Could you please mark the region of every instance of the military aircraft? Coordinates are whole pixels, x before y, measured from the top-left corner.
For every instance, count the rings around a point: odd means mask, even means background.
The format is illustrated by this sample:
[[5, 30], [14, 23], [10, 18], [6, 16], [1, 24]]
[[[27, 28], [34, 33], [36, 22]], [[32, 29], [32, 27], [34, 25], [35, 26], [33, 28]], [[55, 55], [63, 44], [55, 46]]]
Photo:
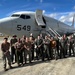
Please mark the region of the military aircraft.
[[37, 10], [34, 12], [27, 12], [23, 11], [14, 13], [10, 16], [2, 19], [0, 19], [0, 32], [4, 34], [6, 34], [10, 36], [13, 36], [11, 35], [15, 34], [19, 37], [22, 37], [22, 35], [30, 36], [30, 33], [33, 33], [34, 37], [36, 37], [41, 33], [43, 33], [53, 36], [53, 37], [57, 35], [60, 36], [64, 34], [71, 34], [75, 32], [75, 29], [73, 25], [71, 26], [68, 25], [64, 23], [50, 17], [44, 15], [42, 10]]

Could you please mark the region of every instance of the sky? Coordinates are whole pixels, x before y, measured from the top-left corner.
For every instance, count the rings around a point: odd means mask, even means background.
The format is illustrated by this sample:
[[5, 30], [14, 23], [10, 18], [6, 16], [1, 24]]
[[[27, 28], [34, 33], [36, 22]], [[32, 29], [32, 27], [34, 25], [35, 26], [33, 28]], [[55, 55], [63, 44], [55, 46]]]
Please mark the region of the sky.
[[75, 0], [0, 0], [0, 19], [11, 15], [12, 13], [20, 11], [33, 11], [34, 12], [38, 9], [39, 9], [43, 10], [43, 14], [44, 14], [50, 17], [54, 18], [63, 22], [70, 25], [72, 24], [74, 13], [75, 15]]

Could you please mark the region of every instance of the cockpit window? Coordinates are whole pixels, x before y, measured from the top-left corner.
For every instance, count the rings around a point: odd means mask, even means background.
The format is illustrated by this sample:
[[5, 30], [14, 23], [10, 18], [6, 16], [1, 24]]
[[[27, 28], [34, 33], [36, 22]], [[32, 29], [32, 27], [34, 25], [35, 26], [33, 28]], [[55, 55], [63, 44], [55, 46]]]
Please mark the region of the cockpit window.
[[30, 19], [30, 16], [26, 15], [26, 19]]
[[19, 17], [21, 15], [17, 14], [14, 14], [10, 17]]
[[20, 18], [25, 19], [30, 19], [30, 16], [28, 15], [23, 15], [23, 13], [20, 17]]
[[22, 14], [20, 17], [20, 18], [25, 19], [25, 15]]

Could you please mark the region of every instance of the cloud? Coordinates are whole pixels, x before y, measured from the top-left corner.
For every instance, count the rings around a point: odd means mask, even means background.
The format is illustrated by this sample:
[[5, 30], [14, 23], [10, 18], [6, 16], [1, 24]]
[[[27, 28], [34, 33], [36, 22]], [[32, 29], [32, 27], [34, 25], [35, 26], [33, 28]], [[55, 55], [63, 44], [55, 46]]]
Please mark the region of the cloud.
[[46, 15], [58, 20], [67, 24], [71, 24], [72, 23], [75, 12], [63, 12], [61, 13], [56, 13], [46, 14]]
[[47, 11], [43, 10], [43, 14], [44, 13]]
[[70, 23], [73, 21], [74, 14], [75, 12], [68, 12], [70, 13], [66, 15], [62, 15], [59, 19], [60, 21]]
[[53, 13], [48, 15], [51, 16], [49, 17], [55, 18], [59, 15], [57, 13]]
[[65, 16], [61, 16], [59, 19], [60, 21], [65, 22]]

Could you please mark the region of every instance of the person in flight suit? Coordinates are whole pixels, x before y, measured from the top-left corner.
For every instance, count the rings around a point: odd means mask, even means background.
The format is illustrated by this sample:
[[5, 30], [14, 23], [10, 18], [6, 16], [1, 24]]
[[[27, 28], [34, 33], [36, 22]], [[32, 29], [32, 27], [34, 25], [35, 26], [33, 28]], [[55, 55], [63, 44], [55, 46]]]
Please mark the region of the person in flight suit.
[[[1, 48], [3, 56], [3, 60], [4, 66], [4, 70], [7, 71], [6, 66], [6, 61], [8, 60], [8, 64], [10, 69], [12, 68], [11, 63], [11, 57], [9, 49], [10, 47], [10, 43], [6, 41], [9, 39], [5, 37], [4, 40], [5, 41], [1, 44]], [[7, 60], [6, 59], [7, 57]]]
[[56, 42], [54, 38], [52, 36], [51, 38], [51, 56], [53, 59], [53, 54], [54, 52], [54, 57], [57, 61], [57, 55], [56, 50], [57, 52], [56, 47]]
[[45, 36], [44, 43], [44, 49], [47, 55], [47, 59], [49, 60], [50, 56], [49, 50], [50, 40], [49, 41], [48, 36]]
[[64, 33], [63, 37], [64, 41], [64, 55], [67, 55], [67, 47], [68, 39], [66, 35]]
[[23, 55], [23, 60], [25, 63], [25, 50], [24, 45], [26, 41], [26, 36], [24, 34], [23, 37], [22, 36], [21, 41], [23, 45], [23, 51], [22, 49], [23, 53], [22, 51]]
[[13, 60], [14, 62], [14, 55], [15, 57], [15, 63], [16, 61], [16, 55], [14, 45], [17, 41], [17, 38], [16, 37], [18, 36], [14, 35], [13, 36], [11, 40], [10, 39], [11, 51], [11, 56], [12, 64], [14, 64]]
[[43, 44], [43, 40], [39, 35], [36, 41], [36, 43], [37, 48], [36, 55], [38, 60], [40, 56], [42, 57], [42, 61], [44, 61], [44, 51]]
[[68, 42], [66, 37], [62, 36], [62, 38], [60, 42], [61, 42], [61, 53], [62, 51], [61, 55], [63, 56], [60, 56], [66, 58], [67, 50], [67, 44]]
[[58, 36], [56, 36], [56, 40], [55, 38], [57, 45], [56, 43], [57, 53], [59, 57], [60, 55], [59, 50], [59, 46], [60, 44]]
[[53, 59], [53, 54], [52, 56], [53, 53], [51, 45], [52, 40], [50, 35], [49, 37], [48, 35], [49, 42], [50, 40], [49, 49], [50, 59]]
[[29, 37], [31, 44], [31, 48], [32, 56], [32, 60], [34, 60], [34, 41], [32, 37]]
[[25, 63], [27, 63], [27, 55], [29, 55], [29, 63], [31, 63], [32, 54], [31, 51], [31, 43], [28, 37], [26, 37], [26, 41], [24, 45], [25, 51]]
[[20, 39], [19, 37], [18, 42], [15, 43], [16, 55], [18, 67], [19, 66], [23, 65], [23, 54], [22, 56], [23, 52], [22, 54], [23, 50], [22, 52], [23, 48], [23, 45]]
[[[75, 51], [75, 34], [73, 34], [74, 43], [73, 48], [74, 46], [74, 53]], [[75, 53], [74, 56], [75, 58]]]
[[71, 54], [71, 50], [73, 53], [73, 57], [75, 55], [74, 48], [74, 40], [72, 36], [70, 36], [69, 45], [70, 43], [69, 48], [69, 56], [71, 56], [72, 52]]
[[34, 44], [35, 38], [34, 38], [32, 33], [31, 32], [29, 39], [30, 37], [31, 45], [32, 45], [31, 48], [32, 56], [32, 60], [34, 60]]
[[62, 38], [60, 40], [60, 59], [64, 57], [65, 57], [64, 48], [64, 37], [62, 35]]

